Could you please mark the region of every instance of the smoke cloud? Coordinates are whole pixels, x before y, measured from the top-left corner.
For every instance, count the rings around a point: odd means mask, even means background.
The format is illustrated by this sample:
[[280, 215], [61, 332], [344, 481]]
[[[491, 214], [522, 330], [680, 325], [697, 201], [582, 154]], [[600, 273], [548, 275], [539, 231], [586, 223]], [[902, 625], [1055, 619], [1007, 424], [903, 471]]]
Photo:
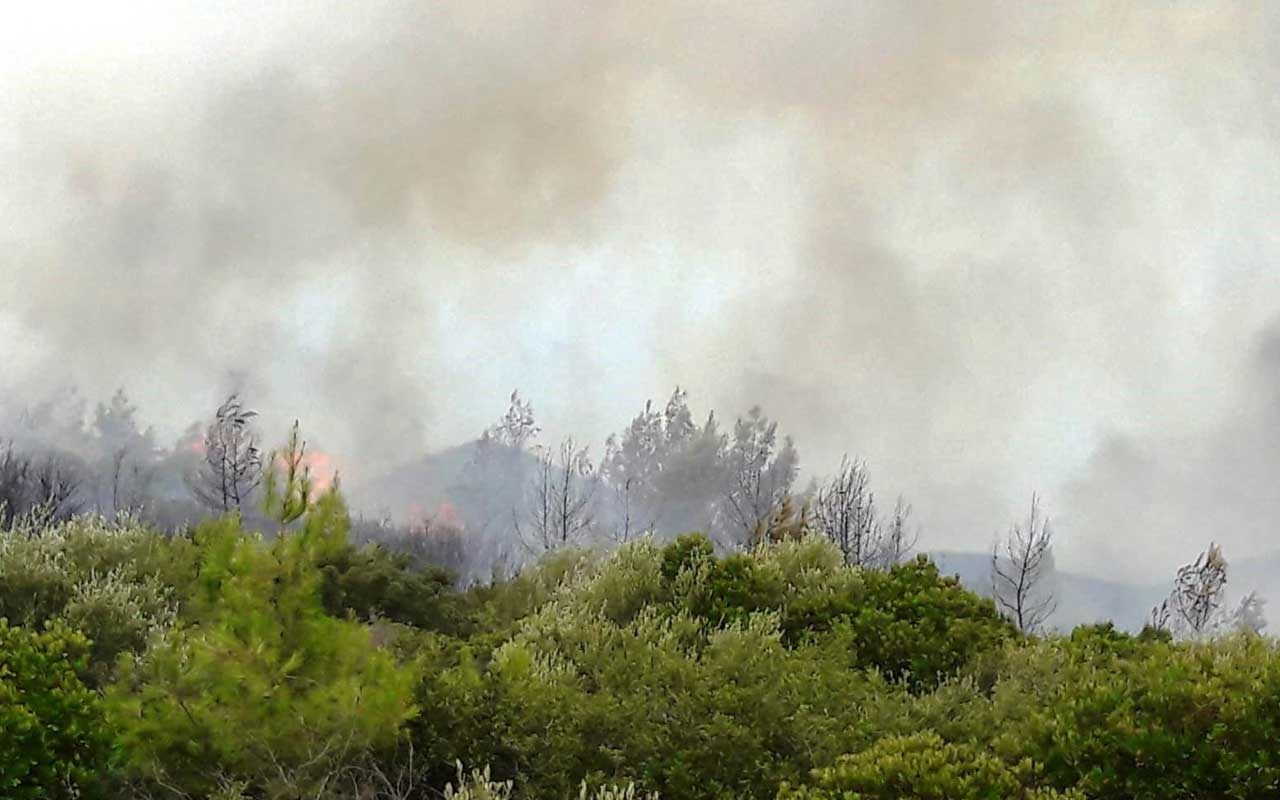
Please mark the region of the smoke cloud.
[[139, 3], [133, 13], [44, 3], [1, 27], [0, 105], [0, 390], [29, 398], [72, 383], [93, 398], [125, 385], [148, 417], [174, 432], [240, 388], [279, 433], [296, 416], [354, 478], [476, 434], [500, 412], [513, 385], [534, 400], [549, 436], [572, 432], [597, 441], [679, 383], [698, 406], [733, 415], [758, 402], [797, 438], [806, 472], [827, 473], [846, 450], [869, 460], [881, 491], [912, 497], [931, 548], [983, 548], [1039, 488], [1059, 523], [1061, 564], [1126, 574], [1163, 573], [1214, 539], [1243, 555], [1271, 549], [1276, 506], [1278, 239], [1280, 11], [1257, 3], [964, 3], [398, 3], [236, 3], [214, 14], [180, 4]]

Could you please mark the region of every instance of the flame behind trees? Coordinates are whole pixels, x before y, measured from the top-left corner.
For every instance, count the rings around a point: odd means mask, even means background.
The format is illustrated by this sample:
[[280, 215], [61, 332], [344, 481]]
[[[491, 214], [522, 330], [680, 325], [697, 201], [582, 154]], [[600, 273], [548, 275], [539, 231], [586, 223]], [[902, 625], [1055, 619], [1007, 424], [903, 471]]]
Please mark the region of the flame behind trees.
[[261, 481], [263, 462], [258, 437], [251, 424], [257, 414], [244, 406], [237, 394], [232, 394], [216, 411], [214, 419], [206, 430], [203, 445], [203, 461], [189, 480], [190, 489], [199, 501], [214, 511], [227, 512], [241, 510]]
[[268, 517], [284, 527], [302, 517], [310, 507], [315, 486], [312, 478], [310, 465], [307, 461], [306, 442], [301, 438], [299, 422], [295, 420], [283, 450], [273, 452], [268, 460], [270, 465], [265, 471], [263, 508]]

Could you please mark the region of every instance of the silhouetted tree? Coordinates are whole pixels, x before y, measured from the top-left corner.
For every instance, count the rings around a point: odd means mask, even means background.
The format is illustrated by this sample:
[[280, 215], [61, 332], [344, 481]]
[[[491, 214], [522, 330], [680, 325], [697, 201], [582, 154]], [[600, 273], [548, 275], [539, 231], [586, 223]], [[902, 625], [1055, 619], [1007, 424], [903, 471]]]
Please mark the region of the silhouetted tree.
[[621, 436], [611, 435], [606, 442], [605, 456], [600, 468], [601, 479], [612, 493], [615, 504], [614, 525], [616, 538], [624, 543], [636, 533], [654, 529], [661, 515], [661, 496], [658, 483], [668, 454], [668, 440], [664, 416], [653, 409], [652, 401], [647, 401], [644, 409]]
[[558, 457], [546, 448], [541, 451], [534, 478], [530, 486], [525, 509], [514, 513], [514, 521], [517, 537], [528, 547], [536, 552], [547, 552], [580, 542], [593, 524], [593, 500], [598, 483], [586, 447], [578, 448], [573, 438], [566, 438], [559, 447]]
[[154, 480], [160, 454], [156, 446], [154, 430], [140, 428], [137, 418], [137, 410], [123, 389], [118, 389], [107, 404], [97, 403], [92, 424], [92, 463], [97, 473], [97, 504], [99, 511], [115, 514], [123, 510], [136, 511], [144, 505]]
[[991, 559], [991, 574], [993, 593], [996, 603], [1014, 622], [1021, 631], [1028, 633], [1038, 631], [1056, 609], [1056, 596], [1048, 584], [1053, 572], [1052, 547], [1052, 531], [1048, 519], [1041, 516], [1038, 498], [1033, 495], [1029, 514], [1025, 522], [1013, 524], [1002, 545], [998, 543], [993, 547]]
[[770, 516], [790, 493], [798, 468], [798, 457], [792, 440], [788, 436], [778, 441], [777, 424], [765, 417], [759, 407], [753, 407], [745, 418], [738, 418], [733, 436], [725, 455], [726, 466], [725, 501], [725, 538], [732, 539], [724, 544], [738, 544], [748, 540], [759, 524]]
[[214, 419], [207, 428], [203, 443], [203, 462], [190, 481], [190, 487], [198, 499], [212, 510], [224, 512], [241, 509], [261, 480], [262, 474], [262, 457], [258, 444], [258, 437], [250, 425], [257, 412], [245, 408], [237, 394], [232, 394], [216, 411]]
[[818, 489], [813, 504], [813, 526], [819, 533], [833, 542], [840, 551], [846, 564], [854, 566], [865, 566], [877, 561], [881, 555], [882, 544], [881, 540], [882, 528], [877, 516], [873, 494], [870, 489], [869, 476], [864, 463], [850, 460], [846, 457], [842, 459], [838, 472]]
[[1149, 623], [1151, 627], [1172, 632], [1181, 637], [1198, 638], [1207, 635], [1223, 625], [1220, 616], [1225, 600], [1225, 590], [1228, 574], [1228, 565], [1219, 547], [1211, 542], [1208, 549], [1200, 554], [1194, 562], [1178, 569], [1170, 595], [1153, 609]]
[[32, 506], [47, 520], [58, 521], [68, 519], [83, 510], [82, 489], [85, 471], [71, 456], [51, 452], [35, 464], [30, 474], [34, 491]]
[[882, 524], [883, 528], [879, 555], [877, 559], [881, 567], [887, 569], [904, 562], [914, 549], [918, 540], [918, 529], [912, 525], [910, 518], [913, 508], [899, 495], [892, 514], [887, 521]]
[[533, 441], [541, 430], [536, 423], [531, 403], [520, 398], [518, 390], [513, 390], [510, 396], [508, 409], [498, 422], [483, 432], [481, 439], [481, 443], [495, 443], [517, 449], [523, 449]]
[[1265, 601], [1256, 591], [1252, 591], [1242, 598], [1231, 618], [1232, 628], [1237, 632], [1256, 636], [1261, 634], [1268, 624], [1264, 612]]
[[29, 483], [31, 468], [31, 458], [17, 451], [11, 441], [5, 445], [0, 455], [0, 528], [7, 529], [12, 525], [14, 518], [22, 514], [28, 509], [30, 498], [30, 488]]

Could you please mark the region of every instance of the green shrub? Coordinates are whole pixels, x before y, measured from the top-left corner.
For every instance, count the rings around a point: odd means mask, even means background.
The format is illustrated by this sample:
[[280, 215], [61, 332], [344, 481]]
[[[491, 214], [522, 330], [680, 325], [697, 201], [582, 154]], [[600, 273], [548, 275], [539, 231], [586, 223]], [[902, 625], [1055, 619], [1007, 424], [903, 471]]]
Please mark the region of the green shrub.
[[0, 614], [14, 624], [38, 629], [57, 619], [86, 634], [91, 642], [88, 678], [94, 686], [106, 682], [120, 653], [142, 651], [153, 634], [167, 628], [174, 619], [182, 595], [190, 590], [195, 558], [189, 541], [168, 539], [130, 521], [112, 525], [97, 517], [83, 517], [44, 528], [20, 527], [0, 535]]
[[1244, 637], [1211, 644], [1146, 643], [1128, 652], [1100, 652], [1076, 642], [1043, 644], [1012, 656], [993, 698], [1013, 723], [1005, 750], [1018, 749], [1044, 763], [1046, 776], [1058, 787], [1077, 786], [1090, 798], [1273, 797], [1280, 786], [1280, 756], [1273, 744], [1280, 736], [1280, 655], [1269, 641]]
[[95, 781], [106, 769], [110, 738], [105, 727], [97, 695], [82, 683], [79, 676], [87, 667], [89, 647], [83, 635], [57, 626], [39, 633], [11, 626], [0, 618], [0, 796], [13, 800], [78, 797], [84, 786]]
[[673, 564], [683, 565], [671, 579], [676, 604], [716, 625], [740, 620], [754, 612], [777, 611], [786, 643], [794, 644], [841, 626], [852, 633], [851, 660], [857, 668], [878, 670], [891, 678], [904, 678], [915, 688], [928, 688], [957, 673], [979, 655], [1016, 636], [1014, 630], [989, 601], [964, 589], [955, 578], [942, 578], [934, 565], [923, 557], [885, 572], [847, 567], [832, 543], [816, 538], [762, 546], [751, 552], [718, 560], [706, 558], [696, 539], [683, 538], [663, 551], [663, 575], [672, 576]]
[[202, 796], [236, 782], [256, 796], [287, 798], [312, 796], [367, 752], [393, 743], [403, 723], [415, 713], [411, 698], [417, 672], [377, 645], [368, 626], [326, 615], [319, 596], [323, 577], [316, 565], [344, 548], [347, 516], [338, 499], [320, 499], [300, 529], [278, 538], [271, 546], [244, 534], [234, 516], [204, 525], [197, 535], [201, 561], [187, 621], [127, 668], [111, 694], [111, 709], [134, 774], [151, 785]]
[[815, 771], [812, 786], [800, 787], [783, 786], [778, 795], [780, 800], [1014, 800], [1020, 798], [1027, 800], [1079, 796], [1074, 794], [1061, 795], [1053, 790], [1027, 786], [1036, 776], [1030, 760], [1011, 767], [985, 750], [969, 744], [948, 743], [936, 734], [926, 731], [916, 735], [885, 738], [866, 751], [841, 758], [835, 766]]
[[450, 574], [442, 569], [431, 567], [415, 569], [409, 556], [390, 553], [374, 544], [358, 549], [349, 544], [323, 557], [317, 565], [322, 574], [321, 594], [324, 606], [330, 614], [341, 617], [352, 614], [361, 619], [381, 618], [427, 630], [457, 632], [461, 625]]
[[[845, 567], [828, 544], [812, 540], [770, 546], [722, 560], [711, 558], [704, 539], [687, 537], [663, 549], [645, 540], [625, 546], [609, 558], [579, 562], [549, 587], [488, 664], [468, 656], [426, 679], [419, 698], [427, 713], [413, 725], [418, 742], [435, 763], [489, 763], [500, 777], [519, 777], [516, 790], [537, 797], [570, 795], [580, 781], [628, 781], [668, 798], [770, 797], [782, 780], [793, 779], [847, 751], [850, 741], [873, 738], [864, 729], [865, 710], [890, 697], [905, 703], [906, 692], [860, 662], [856, 613], [829, 613], [810, 629], [789, 637], [782, 626], [809, 608], [831, 609], [833, 595], [857, 610], [851, 598], [866, 596], [862, 574]], [[1007, 631], [1007, 624], [992, 614], [993, 642]], [[959, 591], [944, 582], [939, 591]]]

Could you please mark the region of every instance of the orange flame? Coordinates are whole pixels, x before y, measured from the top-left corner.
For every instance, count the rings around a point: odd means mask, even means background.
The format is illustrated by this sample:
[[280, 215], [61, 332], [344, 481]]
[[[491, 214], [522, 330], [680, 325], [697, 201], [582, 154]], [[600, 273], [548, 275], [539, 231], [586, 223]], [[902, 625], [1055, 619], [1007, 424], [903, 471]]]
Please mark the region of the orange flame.
[[435, 519], [441, 525], [459, 530], [465, 529], [465, 524], [455, 506], [446, 500], [441, 503], [435, 515]]
[[323, 451], [312, 451], [303, 455], [303, 466], [309, 468], [313, 487], [316, 491], [321, 493], [329, 491], [333, 487], [337, 473], [337, 469], [331, 456]]
[[[306, 451], [302, 457], [299, 465], [300, 469], [308, 471], [310, 477], [312, 491], [316, 494], [321, 494], [327, 492], [333, 487], [337, 473], [337, 469], [331, 456], [324, 451]], [[283, 471], [287, 469], [287, 462], [284, 454], [276, 454], [276, 467]]]
[[441, 502], [434, 513], [428, 513], [423, 506], [415, 502], [410, 504], [408, 511], [409, 525], [415, 527], [429, 524], [430, 528], [447, 528], [459, 531], [465, 530], [465, 523], [455, 506], [450, 501], [446, 500]]

